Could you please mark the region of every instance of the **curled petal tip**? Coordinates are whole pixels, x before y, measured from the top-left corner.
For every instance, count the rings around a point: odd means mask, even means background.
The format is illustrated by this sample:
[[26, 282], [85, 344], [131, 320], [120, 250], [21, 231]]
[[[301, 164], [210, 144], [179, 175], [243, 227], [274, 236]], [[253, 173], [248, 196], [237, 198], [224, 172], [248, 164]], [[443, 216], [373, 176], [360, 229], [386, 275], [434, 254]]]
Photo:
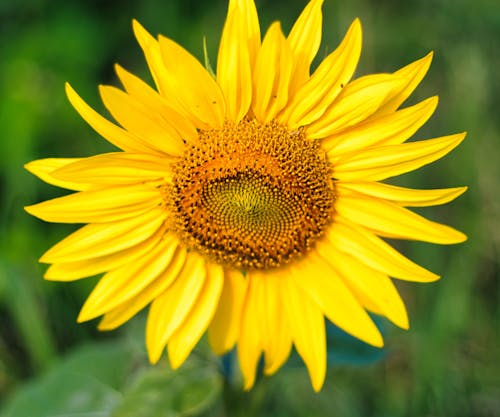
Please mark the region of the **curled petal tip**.
[[151, 349], [148, 349], [148, 358], [151, 365], [153, 365], [157, 364], [161, 356], [161, 352], [152, 351]]
[[79, 324], [87, 321], [91, 320], [83, 309], [82, 310], [77, 318], [76, 322]]
[[362, 26], [361, 24], [361, 21], [359, 17], [356, 17], [353, 21], [351, 25], [354, 26], [358, 27], [360, 30]]
[[40, 218], [41, 218], [37, 213], [36, 206], [37, 208], [38, 204], [33, 204], [35, 205], [24, 206], [23, 208], [26, 212], [35, 217]]
[[145, 30], [143, 26], [140, 24], [138, 20], [134, 18], [133, 20], [132, 18], [132, 27], [134, 31], [134, 32], [141, 31]]
[[459, 231], [457, 231], [457, 238], [456, 243], [462, 243], [468, 240], [468, 236], [465, 234]]
[[98, 330], [101, 331], [110, 331], [114, 329], [114, 327], [109, 327], [104, 323], [99, 323], [97, 327]]
[[66, 81], [65, 84], [65, 92], [68, 97], [72, 94], [76, 93], [75, 92], [70, 83]]

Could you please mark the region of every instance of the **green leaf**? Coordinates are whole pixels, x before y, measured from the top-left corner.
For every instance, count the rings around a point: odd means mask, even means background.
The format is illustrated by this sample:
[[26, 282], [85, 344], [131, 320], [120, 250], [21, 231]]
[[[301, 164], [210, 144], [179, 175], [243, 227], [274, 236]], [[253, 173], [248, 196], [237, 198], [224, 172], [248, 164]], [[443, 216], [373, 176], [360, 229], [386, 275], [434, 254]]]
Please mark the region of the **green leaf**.
[[133, 351], [126, 344], [122, 342], [102, 343], [85, 346], [80, 348], [54, 366], [50, 372], [19, 389], [6, 405], [0, 417], [110, 417], [110, 412], [121, 400], [122, 396], [118, 390], [123, 386], [131, 362]]
[[37, 371], [46, 370], [55, 359], [55, 342], [52, 337], [49, 324], [38, 296], [37, 289], [33, 283], [33, 276], [23, 268], [16, 267], [12, 262], [5, 262], [5, 266], [0, 263], [0, 291], [3, 291], [3, 301], [12, 320], [11, 326], [19, 333], [29, 357], [29, 362]]
[[206, 411], [212, 410], [220, 396], [222, 386], [220, 376], [215, 368], [208, 367], [196, 361], [189, 361], [180, 369], [174, 372], [164, 367], [151, 368], [141, 375], [131, 389], [126, 393], [123, 402], [112, 412], [111, 417], [162, 417], [195, 416], [206, 415]]
[[[381, 360], [386, 356], [386, 352], [384, 348], [379, 348], [371, 346], [348, 334], [330, 322], [327, 322], [327, 347], [328, 363], [332, 365], [346, 364], [357, 365], [369, 365]], [[385, 328], [384, 322], [381, 317], [372, 316], [375, 323], [384, 336]]]

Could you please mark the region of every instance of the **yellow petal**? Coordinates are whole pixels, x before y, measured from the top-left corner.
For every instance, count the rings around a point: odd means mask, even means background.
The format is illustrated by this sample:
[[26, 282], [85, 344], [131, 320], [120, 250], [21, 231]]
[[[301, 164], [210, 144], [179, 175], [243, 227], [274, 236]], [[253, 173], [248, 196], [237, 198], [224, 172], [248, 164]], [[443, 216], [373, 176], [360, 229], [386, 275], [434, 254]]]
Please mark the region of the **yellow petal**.
[[112, 222], [134, 217], [152, 209], [163, 201], [159, 190], [149, 185], [139, 184], [102, 188], [95, 190], [83, 191], [25, 207], [27, 212], [41, 219], [49, 222], [72, 223], [94, 223]]
[[339, 47], [325, 58], [308, 81], [299, 88], [284, 112], [278, 119], [292, 130], [309, 124], [320, 118], [350, 80], [355, 70], [360, 56], [362, 36], [360, 23], [357, 18], [351, 26]]
[[[270, 375], [277, 371], [289, 357], [292, 345], [292, 341], [290, 331], [284, 311], [284, 301], [282, 297], [280, 280], [287, 278], [282, 276], [277, 276], [273, 274], [262, 274], [261, 280], [262, 288], [261, 292], [262, 298], [260, 302], [260, 323], [262, 330], [263, 349], [265, 354], [265, 361], [264, 374]], [[252, 280], [256, 273], [252, 272]]]
[[95, 275], [118, 268], [127, 263], [133, 262], [141, 258], [147, 254], [154, 248], [155, 248], [162, 238], [165, 232], [163, 228], [161, 228], [149, 238], [133, 246], [111, 254], [72, 262], [57, 263], [50, 266], [44, 275], [44, 279], [56, 281], [70, 281]]
[[198, 135], [196, 128], [188, 119], [182, 115], [163, 97], [142, 80], [118, 65], [115, 65], [116, 72], [123, 86], [129, 95], [133, 97], [146, 107], [153, 113], [167, 121], [171, 126], [175, 128], [181, 137], [191, 142], [197, 139]]
[[217, 62], [217, 81], [225, 97], [228, 119], [237, 123], [246, 115], [250, 107], [252, 99], [252, 78], [250, 54], [247, 43], [248, 35], [246, 24], [247, 18], [244, 10], [235, 2], [235, 6], [229, 9], [227, 18], [224, 27], [220, 43]]
[[44, 181], [49, 184], [68, 189], [76, 191], [83, 191], [91, 188], [91, 184], [86, 184], [82, 182], [72, 182], [61, 180], [52, 176], [54, 171], [67, 165], [82, 160], [82, 158], [48, 158], [32, 161], [24, 165], [25, 169]]
[[309, 77], [310, 66], [320, 46], [322, 34], [322, 13], [321, 8], [324, 0], [311, 0], [307, 5], [293, 26], [287, 38], [294, 56], [295, 66], [291, 84], [298, 87], [304, 83]]
[[384, 241], [368, 230], [364, 228], [340, 218], [338, 218], [334, 224], [327, 230], [327, 238], [337, 249], [353, 256], [370, 267], [378, 271], [396, 278], [412, 281], [429, 282], [439, 279], [439, 276], [416, 264], [401, 254]]
[[415, 207], [422, 207], [439, 205], [447, 203], [455, 199], [466, 191], [468, 187], [461, 187], [441, 189], [413, 189], [376, 182], [368, 182], [361, 181], [357, 182], [340, 182], [336, 184], [336, 189], [339, 194], [350, 193], [361, 194], [367, 196], [388, 200], [402, 206]]
[[390, 75], [386, 74], [376, 74], [362, 77], [350, 83], [344, 87], [336, 99], [324, 113], [321, 118], [317, 120], [307, 127], [307, 136], [312, 139], [317, 139], [327, 137], [359, 123], [371, 116], [378, 108], [388, 94], [401, 83], [401, 80]]
[[190, 83], [182, 87], [182, 91], [178, 89], [171, 90], [173, 85], [169, 71], [166, 69], [159, 42], [145, 30], [143, 26], [139, 24], [136, 20], [133, 20], [133, 27], [135, 35], [143, 51], [152, 75], [160, 95], [178, 112], [187, 119], [189, 123], [199, 128], [208, 128], [209, 126], [203, 123], [196, 115], [200, 109], [193, 109], [187, 108], [182, 96], [185, 89], [189, 89]]
[[[179, 46], [171, 48], [170, 41], [165, 42], [166, 37], [161, 38], [162, 47], [160, 49], [160, 43], [145, 30], [135, 19], [133, 25], [134, 33], [143, 51], [154, 80], [160, 95], [178, 112], [196, 127], [205, 129], [210, 127], [204, 119], [211, 114], [216, 117], [212, 120], [215, 128], [220, 114], [224, 107], [224, 100], [220, 100], [220, 94], [217, 86], [213, 87], [213, 81], [208, 81], [208, 73], [200, 73], [198, 63], [185, 51]], [[179, 75], [182, 79], [191, 73], [179, 74], [177, 68], [172, 67], [172, 62], [175, 66], [175, 56], [180, 57], [182, 65], [187, 66], [191, 69], [195, 67], [194, 71], [209, 83], [207, 85], [197, 84], [198, 92], [203, 94], [208, 93], [209, 98], [213, 98], [208, 107], [199, 107], [200, 103], [205, 104], [208, 97], [203, 95], [199, 97], [195, 96], [190, 88], [195, 79], [191, 78], [179, 88]], [[194, 100], [194, 107], [189, 107], [192, 100]], [[172, 56], [167, 55], [174, 49]]]
[[261, 43], [260, 28], [258, 16], [254, 0], [229, 0], [228, 15], [234, 9], [238, 9], [242, 18], [241, 25], [245, 27], [246, 45], [245, 45], [249, 52], [250, 63], [253, 69], [256, 60], [259, 48]]
[[103, 314], [113, 309], [119, 305], [131, 299], [139, 293], [149, 284], [157, 278], [168, 266], [174, 254], [178, 244], [178, 241], [173, 235], [168, 236], [150, 252], [138, 261], [123, 266], [107, 273], [102, 277], [87, 299], [81, 310], [78, 318], [78, 322], [82, 322], [90, 320]]
[[381, 314], [385, 316], [396, 325], [407, 330], [409, 326], [407, 313], [403, 302], [390, 278], [386, 275], [367, 266], [353, 257], [336, 249], [329, 244], [322, 243], [322, 247], [318, 250], [323, 253], [326, 253], [328, 262], [339, 272], [343, 280], [355, 295], [361, 299], [367, 299], [377, 307]]
[[112, 330], [122, 325], [144, 308], [153, 300], [162, 293], [172, 284], [179, 274], [185, 262], [187, 252], [184, 247], [179, 246], [176, 251], [170, 263], [164, 272], [155, 280], [133, 298], [123, 303], [106, 313], [99, 324], [99, 330]]
[[[167, 72], [166, 72], [162, 58], [158, 41], [150, 34], [145, 29], [135, 18], [132, 23], [135, 36], [143, 52], [150, 70], [151, 74], [159, 92], [167, 100], [172, 101], [176, 104], [178, 104], [175, 97], [169, 97], [168, 76]], [[173, 106], [178, 110], [177, 106]]]
[[149, 147], [136, 137], [103, 117], [89, 106], [73, 89], [67, 82], [66, 84], [66, 93], [70, 102], [83, 119], [100, 135], [112, 144], [125, 151], [143, 153], [151, 153], [152, 151]]
[[199, 61], [183, 48], [173, 41], [160, 35], [159, 41], [160, 49], [165, 69], [169, 75], [167, 79], [170, 95], [176, 95], [176, 99], [182, 106], [186, 113], [191, 114], [197, 127], [221, 128], [225, 118], [225, 105], [224, 98], [220, 89], [216, 82]]
[[71, 234], [48, 250], [40, 259], [40, 262], [47, 263], [58, 263], [75, 262], [119, 252], [123, 250], [134, 246], [144, 241], [154, 234], [161, 226], [165, 220], [167, 215], [164, 210], [158, 207], [133, 218], [115, 222], [105, 223], [90, 224], [83, 227]]
[[395, 204], [387, 201], [369, 198], [356, 198], [344, 196], [337, 201], [335, 207], [339, 215], [346, 218], [352, 222], [369, 228], [379, 234], [401, 239], [410, 239], [441, 244], [452, 244], [462, 242], [466, 240], [466, 236], [462, 233], [448, 226], [428, 220], [421, 216]]
[[225, 272], [224, 284], [218, 307], [208, 330], [209, 343], [216, 354], [222, 354], [227, 352], [232, 349], [238, 337], [240, 330], [240, 324], [243, 305], [246, 295], [248, 281], [240, 271], [227, 268]]
[[100, 86], [99, 90], [104, 104], [111, 114], [125, 129], [139, 138], [152, 150], [170, 155], [180, 155], [184, 149], [184, 145], [178, 133], [171, 124], [160, 116], [150, 111], [136, 99], [119, 89], [111, 86]]
[[291, 52], [282, 32], [279, 22], [275, 22], [270, 27], [264, 39], [262, 46], [259, 51], [255, 67], [254, 76], [253, 113], [257, 119], [262, 123], [267, 123], [274, 119], [277, 113], [287, 105], [288, 99], [288, 94], [292, 65], [292, 59]]
[[156, 363], [159, 359], [163, 350], [174, 332], [180, 327], [192, 310], [195, 302], [204, 284], [206, 275], [206, 269], [205, 262], [202, 257], [192, 252], [190, 252], [182, 271], [173, 284], [153, 301], [150, 307], [146, 329], [146, 343], [150, 361], [152, 363]]
[[394, 73], [395, 76], [404, 78], [405, 82], [396, 89], [393, 90], [386, 98], [382, 106], [377, 111], [376, 116], [391, 113], [397, 109], [411, 94], [419, 84], [428, 71], [434, 54], [431, 52], [423, 58], [412, 63], [402, 68]]
[[299, 354], [304, 361], [308, 369], [313, 388], [317, 393], [323, 385], [326, 373], [326, 345], [325, 324], [323, 315], [319, 307], [306, 295], [299, 288], [293, 279], [281, 279], [283, 297], [286, 301], [284, 304], [292, 339]]
[[168, 344], [167, 350], [171, 365], [173, 369], [177, 369], [183, 363], [202, 336], [212, 319], [216, 309], [222, 289], [224, 279], [223, 266], [207, 263], [207, 276], [203, 287], [193, 309], [179, 329], [173, 334]]
[[120, 152], [116, 153], [108, 153], [86, 158], [79, 159], [72, 163], [67, 164], [55, 170], [51, 174], [54, 178], [77, 183], [89, 183], [103, 185], [109, 185], [130, 184], [158, 179], [165, 181], [170, 182], [172, 174], [172, 163], [175, 159], [144, 154], [135, 154]]
[[369, 148], [361, 152], [347, 155], [336, 162], [333, 174], [335, 178], [345, 181], [361, 180], [368, 181], [378, 181], [405, 173], [417, 169], [442, 157], [459, 145], [465, 137], [464, 133], [426, 140], [396, 145], [391, 145]]
[[[307, 261], [298, 263], [291, 271], [296, 284], [317, 304], [328, 319], [343, 330], [365, 342], [378, 347], [383, 345], [382, 336], [369, 316], [351, 291], [345, 284], [339, 275], [326, 260], [314, 253], [309, 253]], [[323, 250], [324, 246], [317, 242], [317, 248], [322, 257], [329, 257], [329, 252]]]
[[438, 97], [432, 97], [413, 106], [361, 123], [323, 140], [322, 144], [323, 148], [328, 150], [327, 154], [330, 161], [334, 163], [345, 154], [351, 152], [355, 152], [373, 145], [393, 145], [402, 143], [409, 138], [428, 120], [435, 110], [438, 102]]
[[269, 375], [275, 372], [286, 360], [289, 356], [292, 344], [292, 338], [284, 311], [284, 305], [280, 281], [284, 278], [273, 273], [267, 273], [259, 271], [250, 271], [247, 277], [249, 284], [242, 319], [240, 336], [238, 342], [238, 356], [244, 380], [244, 389], [249, 390], [254, 385], [256, 369], [263, 350], [265, 354], [265, 365], [264, 372]]
[[240, 367], [243, 377], [245, 390], [251, 389], [255, 381], [257, 365], [263, 349], [262, 342], [262, 316], [261, 312], [262, 292], [262, 277], [248, 277], [249, 282], [245, 300], [242, 312], [240, 333], [238, 339], [238, 356]]

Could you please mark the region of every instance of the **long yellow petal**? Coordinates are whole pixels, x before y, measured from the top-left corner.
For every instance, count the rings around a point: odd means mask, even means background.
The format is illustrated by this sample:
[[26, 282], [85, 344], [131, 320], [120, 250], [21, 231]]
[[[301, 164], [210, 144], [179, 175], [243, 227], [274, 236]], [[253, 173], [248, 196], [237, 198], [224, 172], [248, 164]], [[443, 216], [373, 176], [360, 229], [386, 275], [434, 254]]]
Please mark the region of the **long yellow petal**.
[[134, 262], [146, 255], [157, 246], [165, 233], [164, 228], [160, 228], [155, 234], [143, 241], [133, 246], [111, 254], [72, 262], [57, 263], [50, 266], [44, 275], [44, 279], [55, 281], [70, 281], [95, 275], [118, 268], [128, 263]]
[[182, 271], [174, 283], [162, 294], [157, 297], [151, 304], [148, 317], [146, 329], [146, 344], [150, 362], [155, 364], [159, 359], [163, 350], [174, 332], [180, 327], [192, 310], [195, 302], [203, 286], [206, 276], [206, 268], [204, 259], [200, 256], [193, 252], [190, 252]]
[[447, 203], [455, 199], [466, 191], [468, 187], [461, 187], [441, 189], [413, 189], [376, 182], [360, 181], [356, 182], [340, 182], [336, 185], [336, 189], [340, 196], [345, 193], [353, 193], [388, 200], [402, 206], [411, 207], [422, 207], [439, 205]]
[[379, 181], [411, 171], [415, 170], [440, 158], [447, 154], [461, 143], [465, 137], [466, 133], [462, 133], [443, 137], [397, 145], [391, 145], [369, 148], [358, 153], [350, 154], [336, 162], [333, 174], [335, 178], [345, 181], [361, 180], [368, 181]]
[[462, 233], [448, 226], [431, 221], [421, 216], [391, 202], [377, 199], [367, 198], [356, 198], [344, 196], [337, 201], [335, 206], [339, 215], [344, 217], [352, 222], [369, 228], [380, 234], [402, 239], [410, 239], [441, 244], [452, 244], [462, 242], [466, 240], [466, 236]]
[[391, 280], [384, 274], [367, 266], [362, 262], [347, 254], [338, 250], [330, 244], [321, 241], [319, 250], [321, 254], [326, 254], [325, 258], [340, 274], [343, 280], [355, 295], [360, 297], [360, 299], [367, 299], [376, 306], [381, 313], [396, 325], [407, 330], [409, 326], [407, 313], [403, 302], [397, 290]]
[[116, 72], [126, 92], [140, 102], [152, 112], [167, 121], [171, 126], [175, 128], [180, 136], [190, 142], [196, 140], [198, 136], [196, 128], [190, 120], [181, 114], [162, 96], [142, 80], [118, 65], [115, 65]]
[[159, 190], [152, 186], [141, 184], [101, 188], [100, 189], [84, 191], [49, 200], [33, 205], [25, 207], [26, 211], [36, 217], [49, 222], [70, 223], [99, 223], [116, 221], [134, 217], [152, 209], [161, 203], [162, 198]]
[[374, 117], [378, 117], [379, 115], [391, 113], [397, 109], [411, 94], [419, 84], [426, 74], [432, 61], [433, 55], [431, 51], [428, 55], [408, 65], [393, 73], [396, 77], [402, 77], [406, 81], [398, 88], [393, 90], [386, 98], [382, 106], [377, 111]]
[[265, 365], [264, 372], [269, 375], [275, 372], [286, 360], [289, 356], [292, 344], [292, 339], [284, 309], [284, 305], [287, 301], [282, 302], [282, 294], [280, 281], [285, 278], [272, 274], [268, 274], [258, 271], [250, 271], [248, 275], [249, 285], [242, 319], [240, 336], [238, 342], [238, 353], [240, 365], [244, 379], [244, 388], [248, 391], [254, 384], [257, 365], [262, 352], [265, 352]]
[[223, 267], [219, 265], [207, 263], [207, 276], [204, 285], [196, 302], [192, 310], [184, 322], [172, 336], [168, 343], [167, 350], [171, 365], [173, 369], [177, 369], [183, 363], [202, 336], [212, 319], [220, 297], [223, 285], [224, 277]]
[[[159, 42], [152, 36], [145, 29], [139, 22], [133, 19], [133, 28], [136, 38], [144, 53], [145, 57], [158, 90], [160, 94], [172, 107], [189, 121], [189, 123], [194, 125], [198, 128], [206, 128], [210, 126], [204, 125], [196, 116], [196, 110], [186, 108], [186, 104], [182, 100], [182, 93], [178, 90], [172, 90], [172, 85], [169, 72], [166, 69]], [[186, 90], [185, 85], [182, 90]], [[201, 123], [203, 125], [197, 125]]]
[[80, 115], [96, 132], [112, 144], [125, 151], [131, 152], [146, 153], [154, 152], [145, 144], [139, 139], [130, 133], [106, 119], [90, 107], [75, 91], [67, 82], [65, 86], [67, 96], [71, 104]]
[[225, 118], [225, 103], [224, 98], [220, 89], [216, 82], [199, 61], [183, 48], [175, 42], [165, 37], [159, 36], [159, 43], [164, 66], [168, 74], [168, 83], [170, 94], [175, 94], [177, 101], [181, 104], [185, 111], [190, 113], [197, 122], [196, 127], [221, 128]]
[[[143, 52], [152, 76], [160, 95], [167, 100], [171, 100], [176, 104], [178, 104], [175, 97], [169, 97], [168, 76], [164, 66], [158, 41], [135, 19], [132, 22], [133, 30], [136, 38]], [[178, 110], [177, 106], [174, 107]]]
[[111, 114], [123, 127], [146, 143], [155, 150], [170, 155], [178, 155], [182, 153], [184, 145], [178, 133], [173, 126], [161, 117], [150, 111], [136, 99], [116, 87], [108, 86], [100, 86], [99, 90], [104, 104]]
[[334, 134], [342, 130], [359, 123], [366, 119], [375, 112], [388, 94], [401, 83], [401, 80], [389, 74], [374, 74], [376, 75], [365, 76], [355, 80], [344, 87], [336, 99], [324, 113], [320, 118], [307, 127], [307, 136], [312, 139], [320, 139]]
[[139, 293], [150, 283], [156, 279], [168, 266], [173, 257], [178, 244], [178, 240], [173, 235], [168, 236], [159, 244], [139, 261], [125, 265], [107, 273], [102, 277], [89, 296], [83, 306], [78, 317], [78, 322], [82, 322], [90, 320], [103, 314], [113, 309], [119, 305], [131, 299]]
[[265, 37], [257, 57], [253, 79], [254, 79], [253, 112], [258, 121], [262, 123], [267, 123], [274, 119], [277, 113], [287, 105], [288, 101], [288, 94], [292, 65], [292, 57], [290, 49], [281, 30], [279, 22], [275, 22], [270, 27]]
[[54, 170], [50, 175], [54, 178], [76, 183], [89, 183], [103, 185], [109, 185], [130, 184], [158, 179], [170, 182], [172, 175], [172, 164], [175, 159], [144, 154], [135, 154], [119, 152], [102, 154], [91, 157], [79, 159], [72, 163], [66, 164], [60, 168]]
[[249, 283], [243, 308], [241, 320], [241, 328], [238, 340], [238, 345], [237, 350], [240, 367], [243, 377], [245, 390], [251, 389], [255, 381], [257, 365], [263, 349], [262, 339], [263, 333], [260, 310], [261, 308], [263, 286], [261, 277], [249, 277]]
[[161, 226], [164, 222], [167, 216], [166, 211], [158, 207], [133, 218], [115, 222], [105, 223], [90, 224], [83, 227], [71, 234], [48, 250], [40, 259], [40, 262], [47, 263], [60, 263], [75, 262], [119, 252], [123, 250], [134, 246], [144, 241], [154, 234]]
[[360, 21], [356, 19], [352, 24], [339, 47], [325, 58], [307, 82], [300, 87], [283, 113], [278, 119], [292, 130], [301, 126], [305, 126], [320, 118], [350, 80], [356, 68], [361, 51], [362, 34]]
[[98, 326], [100, 330], [112, 330], [122, 325], [144, 308], [153, 300], [162, 293], [172, 284], [179, 274], [185, 262], [187, 251], [181, 246], [179, 246], [166, 270], [137, 295], [133, 298], [121, 304], [104, 315]]
[[422, 282], [431, 282], [439, 279], [439, 276], [429, 271], [405, 257], [384, 241], [368, 230], [344, 219], [338, 218], [334, 224], [328, 229], [326, 235], [328, 239], [335, 247], [341, 251], [351, 255], [372, 268], [383, 273], [399, 279]]
[[[308, 255], [307, 262], [299, 262], [292, 270], [292, 275], [296, 283], [320, 308], [327, 318], [340, 328], [369, 344], [380, 347], [383, 343], [381, 334], [367, 313], [336, 271], [330, 265], [326, 260], [311, 251]], [[322, 251], [321, 256], [326, 257], [330, 255]], [[317, 245], [318, 250], [322, 250], [323, 246]]]
[[226, 101], [227, 114], [226, 115], [228, 119], [236, 123], [240, 121], [247, 113], [250, 107], [252, 99], [252, 83], [251, 60], [247, 42], [248, 38], [245, 10], [238, 5], [229, 9], [227, 18], [224, 27], [220, 43], [217, 61], [217, 81], [222, 91]]
[[290, 330], [297, 351], [304, 361], [308, 369], [313, 388], [317, 393], [323, 385], [326, 373], [326, 337], [324, 317], [318, 305], [302, 292], [293, 279], [281, 279], [283, 297], [286, 301], [284, 304]]
[[[284, 363], [289, 356], [292, 345], [291, 335], [284, 310], [284, 303], [287, 301], [282, 299], [280, 280], [288, 278], [283, 276], [267, 276], [264, 273], [261, 280], [262, 288], [262, 299], [260, 302], [261, 318], [260, 323], [263, 330], [263, 348], [265, 356], [265, 361], [264, 374], [270, 375], [277, 371]], [[251, 273], [253, 280], [255, 274]]]
[[241, 25], [245, 27], [246, 40], [245, 45], [248, 48], [251, 67], [253, 68], [257, 57], [261, 42], [260, 27], [258, 16], [254, 0], [229, 0], [228, 15], [234, 9], [238, 9], [242, 17]]
[[24, 168], [45, 182], [52, 185], [76, 191], [83, 191], [91, 188], [91, 184], [87, 184], [82, 182], [74, 182], [66, 181], [53, 177], [52, 173], [58, 169], [83, 159], [84, 158], [47, 158], [38, 160], [32, 161], [24, 165]]
[[322, 141], [323, 148], [327, 150], [327, 154], [330, 161], [334, 163], [345, 154], [375, 145], [393, 145], [402, 143], [409, 138], [428, 120], [435, 110], [438, 103], [438, 97], [432, 97], [415, 105], [381, 117], [373, 119], [347, 129]]
[[294, 56], [295, 66], [291, 84], [298, 87], [304, 83], [309, 77], [310, 66], [320, 46], [322, 34], [322, 13], [321, 8], [324, 0], [311, 0], [304, 9], [299, 17], [294, 24], [287, 38]]
[[208, 329], [208, 337], [210, 345], [216, 354], [222, 354], [227, 352], [233, 348], [239, 335], [242, 310], [246, 294], [248, 283], [248, 279], [239, 271], [227, 268], [225, 272], [224, 284], [218, 307], [211, 323]]

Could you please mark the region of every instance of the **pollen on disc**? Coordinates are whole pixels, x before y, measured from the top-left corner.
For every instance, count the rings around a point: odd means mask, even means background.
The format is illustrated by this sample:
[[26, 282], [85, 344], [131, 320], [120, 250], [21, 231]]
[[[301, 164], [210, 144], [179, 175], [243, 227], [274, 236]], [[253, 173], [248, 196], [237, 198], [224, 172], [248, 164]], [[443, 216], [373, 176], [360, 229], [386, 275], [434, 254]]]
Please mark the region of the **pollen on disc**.
[[335, 193], [330, 177], [330, 170], [317, 142], [308, 140], [301, 131], [290, 132], [284, 127], [274, 122], [263, 125], [253, 121], [245, 120], [237, 124], [226, 123], [222, 129], [201, 131], [197, 142], [189, 145], [179, 162], [175, 165], [173, 182], [169, 195], [169, 202], [174, 218], [174, 229], [188, 247], [201, 252], [219, 263], [243, 269], [265, 269], [277, 267], [305, 254], [332, 218]]

